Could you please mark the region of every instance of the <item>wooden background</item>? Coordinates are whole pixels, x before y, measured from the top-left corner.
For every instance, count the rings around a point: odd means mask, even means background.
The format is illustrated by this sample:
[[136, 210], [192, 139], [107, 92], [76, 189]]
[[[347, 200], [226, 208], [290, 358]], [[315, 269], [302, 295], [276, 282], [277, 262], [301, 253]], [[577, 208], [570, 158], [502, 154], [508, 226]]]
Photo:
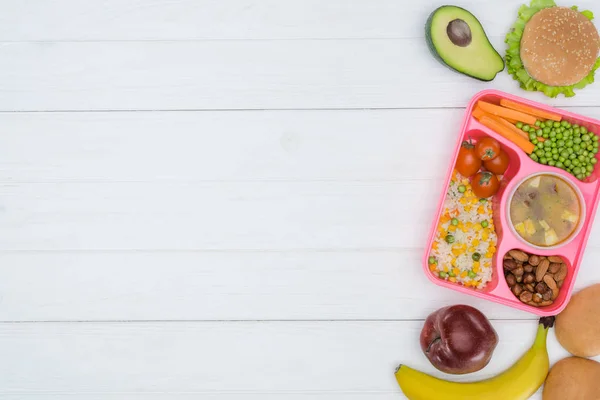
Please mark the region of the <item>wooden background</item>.
[[[421, 353], [417, 342], [423, 319], [436, 308], [460, 302], [477, 306], [492, 320], [501, 340], [490, 365], [467, 380], [491, 376], [510, 366], [531, 343], [537, 323], [532, 315], [435, 287], [425, 279], [419, 263], [466, 103], [478, 91], [493, 87], [600, 119], [600, 83], [581, 92], [575, 98], [550, 100], [521, 90], [504, 71], [491, 83], [478, 82], [443, 68], [428, 53], [423, 36], [425, 19], [440, 2], [396, 0], [5, 0], [0, 3], [0, 393], [0, 399], [221, 400], [390, 400], [403, 398], [392, 374], [400, 361], [440, 376]], [[503, 40], [522, 1], [466, 0], [459, 3], [479, 17], [495, 46], [503, 53]], [[578, 289], [599, 281], [600, 234], [595, 227], [576, 284]], [[552, 361], [566, 356], [551, 333], [549, 348]], [[578, 0], [579, 7], [600, 11], [595, 1]]]

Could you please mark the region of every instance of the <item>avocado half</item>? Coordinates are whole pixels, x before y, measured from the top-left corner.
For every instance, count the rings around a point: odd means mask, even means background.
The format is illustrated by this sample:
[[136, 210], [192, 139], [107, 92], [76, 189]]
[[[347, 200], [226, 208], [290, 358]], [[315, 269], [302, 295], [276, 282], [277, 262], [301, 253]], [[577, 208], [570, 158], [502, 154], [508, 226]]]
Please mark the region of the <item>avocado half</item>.
[[481, 24], [475, 16], [468, 11], [460, 7], [447, 5], [436, 9], [430, 16], [426, 24], [426, 40], [433, 55], [442, 63], [454, 70], [471, 77], [484, 81], [491, 81], [505, 68], [504, 60], [491, 44]]

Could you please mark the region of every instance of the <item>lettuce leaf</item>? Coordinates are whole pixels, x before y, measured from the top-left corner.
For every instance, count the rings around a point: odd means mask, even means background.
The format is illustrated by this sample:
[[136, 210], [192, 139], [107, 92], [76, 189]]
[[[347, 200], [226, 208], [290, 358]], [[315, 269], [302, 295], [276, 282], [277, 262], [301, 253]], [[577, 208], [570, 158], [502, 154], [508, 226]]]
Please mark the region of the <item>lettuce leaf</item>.
[[[533, 16], [542, 9], [556, 6], [555, 0], [532, 0], [529, 6], [525, 5], [521, 6], [518, 13], [518, 17], [506, 37], [505, 41], [508, 45], [506, 53], [506, 61], [508, 73], [513, 76], [513, 79], [518, 81], [521, 87], [528, 91], [538, 91], [542, 92], [549, 97], [556, 97], [562, 93], [566, 98], [575, 96], [575, 89], [581, 89], [594, 82], [595, 76], [595, 72], [600, 66], [600, 59], [599, 57], [589, 74], [582, 80], [575, 85], [567, 86], [549, 86], [532, 78], [527, 72], [520, 57], [520, 42], [526, 25]], [[580, 13], [591, 20], [594, 18], [593, 12], [587, 10]], [[572, 9], [578, 11], [577, 6], [573, 6]]]

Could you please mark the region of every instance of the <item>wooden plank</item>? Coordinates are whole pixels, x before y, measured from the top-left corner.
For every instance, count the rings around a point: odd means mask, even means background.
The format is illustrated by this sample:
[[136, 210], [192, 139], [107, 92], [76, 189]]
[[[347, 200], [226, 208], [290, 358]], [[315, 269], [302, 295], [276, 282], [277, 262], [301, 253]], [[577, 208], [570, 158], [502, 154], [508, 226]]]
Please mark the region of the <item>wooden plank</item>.
[[[83, 110], [179, 110], [202, 109], [277, 109], [464, 107], [475, 93], [484, 89], [494, 88], [517, 93], [526, 97], [563, 106], [600, 106], [600, 86], [596, 85], [583, 91], [574, 98], [549, 100], [539, 93], [526, 93], [504, 72], [492, 83], [477, 81], [442, 67], [429, 53], [421, 38], [410, 39], [257, 41], [148, 42], [122, 42], [10, 43], [0, 47], [0, 111]], [[494, 44], [501, 45], [503, 38], [496, 38]]]
[[[139, 0], [105, 0], [101, 2], [83, 2], [75, 0], [58, 0], [51, 3], [41, 0], [6, 0], [0, 3], [0, 37], [5, 41], [72, 41], [95, 40], [175, 40], [227, 39], [246, 40], [266, 39], [347, 38], [398, 38], [423, 36], [425, 22], [430, 12], [441, 4], [435, 0], [425, 0], [417, 2], [386, 0], [359, 0], [350, 2], [342, 0], [288, 0], [284, 2], [275, 0], [181, 0], [154, 2]], [[459, 5], [475, 13], [490, 36], [504, 36], [516, 18], [517, 10], [524, 0], [508, 0], [501, 3], [493, 0], [464, 0]], [[593, 0], [581, 0], [577, 2], [581, 9], [595, 9]]]
[[[133, 393], [144, 398], [164, 394], [208, 396], [218, 399], [254, 399], [261, 395], [307, 399], [338, 399], [343, 395], [365, 399], [367, 395], [377, 395], [378, 400], [403, 398], [393, 376], [394, 369], [401, 362], [441, 377], [421, 353], [418, 342], [422, 321], [398, 322], [299, 322], [277, 323], [244, 322], [236, 323], [92, 323], [0, 324], [0, 353], [11, 362], [0, 366], [0, 397], [60, 395], [80, 398], [109, 394], [118, 398]], [[467, 376], [453, 376], [453, 381], [486, 378], [497, 374], [512, 365], [531, 344], [537, 324], [533, 321], [493, 321], [500, 340], [491, 363], [483, 371]], [[548, 347], [551, 360], [555, 361], [567, 355], [550, 334]]]
[[[427, 280], [421, 269], [422, 248], [392, 251], [258, 252], [231, 251], [221, 252], [37, 252], [0, 253], [0, 291], [2, 298], [0, 305], [0, 321], [54, 321], [161, 320], [327, 320], [422, 319], [435, 310], [450, 304], [469, 304], [481, 309], [489, 318], [512, 319], [536, 319], [533, 315], [437, 287]], [[600, 281], [600, 273], [593, 262], [600, 256], [600, 249], [588, 249], [576, 283], [576, 290]]]
[[0, 186], [0, 250], [158, 250], [219, 250], [242, 249], [252, 250], [269, 249], [337, 249], [416, 247], [424, 243], [430, 221], [437, 203], [437, 195], [443, 190], [437, 181], [409, 181], [400, 183], [334, 182], [162, 183], [108, 183], [10, 184]]
[[[0, 183], [28, 182], [99, 181], [279, 181], [283, 180], [354, 181], [370, 180], [387, 181], [440, 178], [445, 175], [464, 112], [456, 108], [430, 110], [228, 112], [168, 112], [84, 113], [10, 113], [0, 114], [3, 131], [0, 135]], [[585, 111], [600, 115], [600, 108]]]
[[[442, 190], [440, 181], [402, 181], [389, 183], [351, 182], [307, 182], [143, 183], [127, 182], [111, 183], [9, 184], [0, 186], [0, 250], [221, 250], [326, 250], [412, 248], [424, 246]], [[598, 246], [595, 226], [589, 246]]]

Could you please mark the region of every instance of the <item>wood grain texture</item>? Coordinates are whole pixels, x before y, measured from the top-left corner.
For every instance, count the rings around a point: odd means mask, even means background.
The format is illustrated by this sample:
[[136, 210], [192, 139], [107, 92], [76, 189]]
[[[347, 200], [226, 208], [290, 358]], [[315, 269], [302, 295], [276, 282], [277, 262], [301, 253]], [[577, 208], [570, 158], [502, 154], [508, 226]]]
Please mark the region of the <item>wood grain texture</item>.
[[[538, 93], [523, 93], [507, 73], [500, 73], [492, 83], [480, 82], [443, 67], [432, 57], [421, 38], [407, 39], [256, 41], [145, 42], [118, 42], [6, 43], [0, 47], [0, 111], [85, 110], [304, 109], [423, 108], [464, 107], [475, 93], [489, 87], [519, 93], [526, 97], [560, 106], [600, 106], [600, 88], [596, 84], [571, 99], [560, 98], [551, 100]], [[492, 41], [500, 48], [502, 37]]]
[[[256, 398], [260, 395], [283, 398], [340, 399], [342, 395], [364, 399], [369, 395], [388, 400], [403, 398], [393, 376], [394, 369], [401, 361], [441, 377], [422, 354], [417, 342], [422, 323], [418, 321], [398, 322], [310, 322], [168, 323], [152, 322], [146, 323], [0, 324], [0, 354], [13, 362], [0, 365], [0, 393], [1, 397], [29, 395], [94, 396], [108, 394], [119, 397], [134, 393], [145, 398], [163, 394], [213, 396], [217, 399]], [[512, 365], [531, 344], [537, 324], [533, 321], [493, 321], [500, 339], [491, 364], [483, 370], [470, 376], [453, 376], [454, 380], [480, 379], [495, 375]], [[553, 362], [567, 355], [550, 334], [549, 353]]]
[[[293, 252], [259, 251], [181, 252], [0, 252], [0, 321], [215, 320], [383, 320], [423, 319], [433, 311], [449, 304], [469, 304], [479, 308], [491, 319], [537, 319], [533, 315], [437, 287], [428, 281], [420, 267], [424, 249], [401, 249], [384, 251], [368, 250], [311, 252], [306, 250]], [[600, 281], [600, 273], [594, 262], [600, 255], [600, 249], [588, 249], [576, 282], [575, 291]]]
[[[411, 1], [383, 0], [324, 0], [166, 0], [149, 2], [142, 0], [104, 0], [100, 2], [86, 2], [75, 0], [56, 0], [51, 3], [43, 0], [5, 0], [0, 3], [0, 37], [5, 41], [173, 40], [207, 40], [223, 39], [244, 40], [283, 39], [342, 39], [423, 37], [424, 25], [429, 13], [443, 3], [433, 0]], [[504, 36], [517, 15], [518, 8], [528, 1], [520, 0], [462, 0], [459, 5], [475, 14], [484, 26], [488, 35], [500, 37]], [[581, 9], [599, 10], [594, 0], [580, 0], [576, 2]]]

